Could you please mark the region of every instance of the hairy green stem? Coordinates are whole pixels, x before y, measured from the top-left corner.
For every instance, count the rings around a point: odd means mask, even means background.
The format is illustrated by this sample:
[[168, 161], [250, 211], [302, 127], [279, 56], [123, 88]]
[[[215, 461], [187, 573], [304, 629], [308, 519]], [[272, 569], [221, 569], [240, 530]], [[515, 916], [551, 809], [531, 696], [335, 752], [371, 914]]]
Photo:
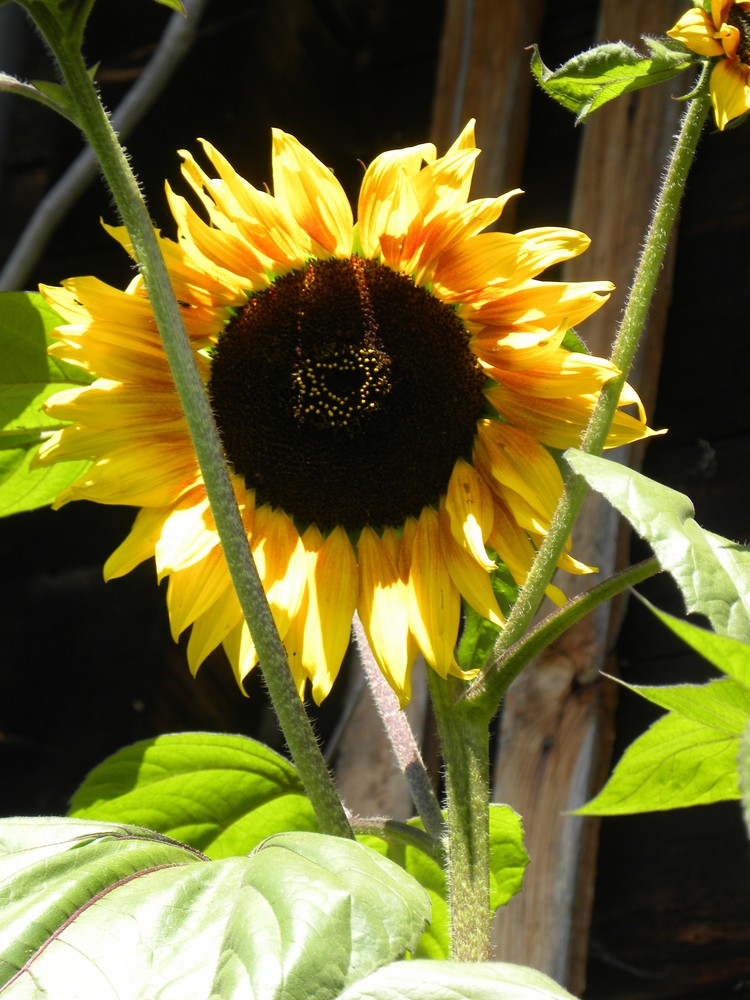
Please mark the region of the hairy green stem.
[[[610, 358], [622, 373], [603, 387], [582, 440], [581, 450], [597, 455], [603, 450], [619, 400], [622, 388], [635, 356], [684, 193], [687, 178], [710, 105], [707, 74], [699, 85], [682, 118], [645, 239], [643, 248]], [[507, 649], [521, 639], [542, 602], [546, 588], [552, 578], [587, 490], [586, 481], [580, 475], [571, 475], [527, 579], [493, 651], [491, 662], [496, 663]], [[493, 714], [508, 688], [508, 677], [489, 672], [485, 687], [472, 692], [471, 699], [482, 700]]]
[[54, 17], [49, 24], [39, 24], [57, 59], [66, 82], [77, 121], [98, 160], [132, 244], [134, 255], [141, 271], [181, 403], [183, 407], [231, 577], [259, 655], [262, 674], [292, 756], [323, 832], [351, 837], [351, 830], [320, 750], [309, 719], [299, 699], [282, 642], [279, 637], [247, 539], [212, 414], [144, 200], [124, 152], [100, 102], [79, 50], [54, 35]]
[[464, 685], [452, 678], [443, 679], [432, 670], [428, 670], [429, 689], [437, 723], [445, 772], [447, 835], [446, 853], [451, 927], [451, 956], [454, 960], [468, 962], [488, 961], [491, 957], [491, 936], [489, 826], [490, 787], [489, 780], [489, 722], [463, 695]]

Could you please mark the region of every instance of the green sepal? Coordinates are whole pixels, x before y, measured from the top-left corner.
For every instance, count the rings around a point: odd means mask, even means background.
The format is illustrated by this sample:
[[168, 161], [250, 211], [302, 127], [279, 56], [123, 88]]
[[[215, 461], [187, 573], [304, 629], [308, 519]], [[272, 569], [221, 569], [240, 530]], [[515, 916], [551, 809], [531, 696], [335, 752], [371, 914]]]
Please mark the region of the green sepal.
[[42, 441], [64, 424], [45, 414], [43, 407], [48, 398], [61, 390], [89, 385], [95, 377], [81, 368], [50, 357], [46, 350], [53, 339], [49, 333], [63, 322], [38, 293], [0, 293], [0, 516], [26, 511], [51, 504], [59, 493], [83, 474], [90, 463], [86, 461], [59, 462], [49, 466], [31, 468], [31, 461]]
[[628, 93], [669, 80], [693, 65], [695, 58], [681, 43], [643, 37], [650, 55], [643, 55], [623, 42], [607, 43], [578, 54], [554, 71], [544, 65], [537, 45], [532, 46], [531, 70], [538, 83], [547, 94], [576, 116], [576, 123], [583, 121], [593, 112], [609, 101]]
[[38, 27], [53, 51], [80, 49], [85, 28], [95, 0], [17, 0], [20, 6], [25, 8]]

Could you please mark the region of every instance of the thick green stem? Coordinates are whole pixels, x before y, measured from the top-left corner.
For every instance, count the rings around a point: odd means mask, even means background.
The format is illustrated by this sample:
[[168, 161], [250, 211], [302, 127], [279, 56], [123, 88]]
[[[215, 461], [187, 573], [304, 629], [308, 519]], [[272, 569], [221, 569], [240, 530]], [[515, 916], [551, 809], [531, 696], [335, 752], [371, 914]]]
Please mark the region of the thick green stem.
[[351, 837], [352, 833], [309, 720], [297, 694], [284, 649], [270, 611], [263, 587], [251, 554], [214, 421], [148, 212], [131, 168], [102, 107], [79, 51], [70, 49], [64, 40], [53, 37], [54, 25], [39, 24], [58, 61], [74, 107], [76, 119], [93, 150], [131, 240], [164, 345], [164, 349], [192, 437], [215, 522], [238, 598], [258, 651], [263, 676], [289, 748], [323, 832]]
[[[597, 455], [603, 450], [622, 390], [638, 346], [681, 203], [687, 178], [710, 105], [707, 74], [688, 105], [678, 130], [648, 231], [611, 356], [621, 375], [604, 386], [583, 438], [581, 449]], [[554, 573], [587, 490], [587, 484], [581, 476], [572, 474], [527, 579], [493, 651], [492, 661], [496, 663], [505, 652], [525, 634], [544, 597], [544, 592]], [[490, 672], [484, 690], [475, 689], [470, 697], [493, 705], [496, 710], [507, 688], [506, 679], [494, 678]]]
[[462, 699], [463, 685], [451, 678], [444, 680], [432, 670], [428, 670], [430, 692], [437, 723], [445, 769], [447, 834], [446, 854], [451, 926], [451, 956], [454, 960], [469, 962], [488, 961], [491, 957], [491, 916], [489, 888], [490, 866], [489, 843], [489, 717], [466, 699]]

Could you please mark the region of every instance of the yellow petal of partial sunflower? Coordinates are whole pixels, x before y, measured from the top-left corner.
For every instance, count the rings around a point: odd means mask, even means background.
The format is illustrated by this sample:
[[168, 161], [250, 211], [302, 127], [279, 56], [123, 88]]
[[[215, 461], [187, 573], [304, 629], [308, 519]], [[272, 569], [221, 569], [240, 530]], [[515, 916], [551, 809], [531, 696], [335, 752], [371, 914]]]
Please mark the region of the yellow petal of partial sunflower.
[[[528, 434], [549, 447], [563, 450], [569, 447], [578, 447], [596, 401], [596, 395], [581, 395], [557, 399], [533, 397], [518, 393], [503, 385], [496, 385], [484, 393], [498, 412]], [[604, 447], [611, 448], [662, 433], [649, 428], [642, 412], [636, 417], [617, 409]], [[622, 391], [636, 394], [629, 385]]]
[[[525, 582], [530, 568], [536, 556], [536, 550], [527, 533], [521, 530], [507, 507], [498, 501], [495, 506], [495, 518], [489, 539], [489, 543], [507, 567], [516, 583], [521, 587]], [[549, 584], [544, 593], [559, 607], [566, 603], [565, 595], [556, 586]]]
[[718, 129], [723, 130], [729, 122], [750, 110], [750, 68], [735, 60], [724, 59], [717, 62], [712, 71], [710, 81], [710, 92]]
[[714, 38], [715, 28], [711, 17], [705, 12], [696, 8], [692, 8], [685, 13], [667, 33], [671, 37], [681, 42], [687, 47], [698, 54], [704, 56], [715, 56], [724, 54], [721, 42]]
[[290, 518], [279, 509], [272, 509], [266, 504], [255, 510], [251, 541], [251, 548], [266, 595], [279, 631], [283, 638], [291, 622], [298, 612], [306, 586], [306, 564], [304, 548], [298, 532]]
[[167, 574], [184, 569], [204, 560], [213, 549], [219, 545], [219, 539], [210, 509], [207, 497], [203, 496], [194, 504], [187, 506], [179, 506], [171, 512], [165, 523], [155, 549], [155, 557], [158, 579], [161, 580]]
[[460, 596], [446, 565], [442, 552], [438, 514], [432, 507], [424, 507], [414, 529], [407, 589], [410, 627], [426, 660], [442, 677], [446, 677], [455, 665], [454, 652], [460, 620]]
[[608, 360], [563, 350], [559, 350], [541, 364], [533, 368], [521, 371], [504, 371], [497, 368], [497, 381], [517, 392], [535, 397], [550, 398], [577, 395], [583, 393], [596, 393], [605, 384], [619, 374], [619, 370]]
[[106, 581], [124, 576], [141, 563], [152, 557], [165, 520], [169, 516], [170, 508], [159, 508], [153, 509], [145, 508], [139, 511], [129, 534], [105, 562], [103, 574]]
[[525, 264], [533, 269], [531, 276], [535, 276], [547, 268], [580, 255], [590, 246], [591, 240], [586, 234], [570, 229], [550, 227], [540, 227], [515, 234], [527, 241], [529, 258]]
[[[568, 328], [576, 325], [592, 314], [606, 302], [614, 287], [612, 283], [607, 281], [575, 282], [556, 282], [531, 279], [519, 288], [506, 292], [500, 287], [489, 286], [485, 291], [483, 298], [475, 308], [469, 310], [469, 318], [476, 322], [497, 327], [501, 330], [536, 332], [542, 325], [552, 330], [566, 323]], [[463, 318], [464, 309], [459, 307], [459, 315]]]
[[491, 285], [501, 287], [511, 279], [515, 279], [523, 265], [526, 254], [526, 241], [513, 234], [496, 232], [478, 234], [454, 246], [442, 254], [435, 268], [433, 280], [436, 293], [442, 301], [465, 303], [472, 300], [481, 291], [483, 300], [486, 289]]
[[410, 179], [418, 172], [423, 161], [432, 162], [437, 154], [434, 145], [428, 143], [404, 149], [385, 152], [376, 157], [368, 167], [362, 181], [358, 202], [358, 232], [364, 258], [377, 258], [381, 252], [381, 237], [384, 233], [396, 238], [404, 238], [415, 217], [420, 215], [419, 204]]
[[566, 331], [564, 324], [552, 333], [546, 330], [530, 332], [509, 333], [504, 336], [498, 336], [497, 330], [492, 327], [480, 327], [472, 338], [470, 346], [475, 355], [489, 367], [504, 372], [532, 369], [544, 364], [557, 353]]
[[357, 564], [347, 532], [339, 525], [324, 539], [316, 526], [311, 525], [302, 536], [307, 565], [307, 608], [305, 613], [301, 647], [302, 667], [310, 678], [314, 701], [319, 705], [329, 693], [338, 673], [349, 643], [352, 619], [357, 603]]
[[411, 696], [411, 671], [418, 652], [417, 646], [410, 631], [407, 607], [407, 585], [398, 568], [398, 541], [391, 530], [386, 527], [382, 540], [371, 527], [367, 526], [361, 531], [358, 543], [359, 588], [358, 611], [371, 650], [381, 670], [398, 697], [401, 708], [407, 704]]
[[[557, 464], [544, 446], [523, 431], [506, 423], [494, 420], [481, 420], [478, 430], [477, 451], [490, 466], [492, 475], [489, 481], [494, 480], [508, 491], [504, 493], [515, 514], [525, 518], [532, 517], [533, 521], [522, 524], [529, 530], [546, 531], [563, 490], [563, 480]], [[516, 504], [516, 497], [521, 497], [524, 506]]]
[[457, 543], [454, 537], [447, 511], [443, 504], [439, 515], [441, 534], [442, 553], [450, 575], [460, 594], [477, 613], [497, 625], [504, 624], [504, 618], [497, 602], [487, 568], [476, 561], [468, 551]]
[[200, 562], [170, 574], [167, 591], [167, 605], [172, 636], [176, 641], [180, 634], [199, 617], [207, 612], [220, 593], [224, 592], [230, 584], [229, 571], [221, 548], [217, 544]]
[[484, 544], [493, 525], [493, 500], [489, 490], [473, 466], [460, 457], [455, 465], [447, 487], [445, 505], [450, 529], [457, 544], [468, 552], [478, 564], [488, 570], [494, 568], [494, 561], [488, 556]]
[[233, 586], [230, 582], [205, 613], [199, 616], [193, 624], [187, 646], [188, 663], [191, 673], [195, 675], [205, 658], [228, 636], [230, 632], [242, 622], [242, 612]]
[[343, 257], [351, 254], [353, 221], [351, 208], [345, 192], [331, 170], [327, 167], [293, 136], [278, 129], [273, 129], [273, 146], [272, 161], [274, 196], [285, 205], [299, 224], [323, 250], [335, 256]]

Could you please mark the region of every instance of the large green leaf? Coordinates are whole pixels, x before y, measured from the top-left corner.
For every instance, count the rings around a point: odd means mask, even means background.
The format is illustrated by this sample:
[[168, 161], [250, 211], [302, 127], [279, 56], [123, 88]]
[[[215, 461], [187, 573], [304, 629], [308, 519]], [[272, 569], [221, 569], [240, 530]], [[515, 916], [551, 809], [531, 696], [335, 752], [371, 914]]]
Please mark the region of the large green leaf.
[[749, 719], [741, 744], [738, 756], [738, 766], [739, 784], [742, 806], [746, 829], [750, 838], [750, 719]]
[[279, 835], [264, 842], [251, 856], [209, 861], [196, 852], [137, 827], [44, 818], [0, 822], [0, 874], [4, 903], [0, 911], [0, 987], [6, 997], [48, 996], [68, 1000], [154, 1000], [192, 1000], [296, 997], [328, 999], [414, 946], [430, 910], [425, 892], [402, 869], [356, 842], [307, 833]]
[[158, 736], [121, 749], [98, 765], [88, 776], [73, 797], [70, 812], [73, 816], [104, 821], [137, 823], [195, 847], [213, 859], [246, 854], [271, 834], [295, 830], [318, 831], [315, 815], [294, 767], [284, 758], [257, 741], [242, 736], [210, 733], [182, 733]]
[[[423, 933], [415, 952], [416, 957], [434, 959], [446, 959], [450, 952], [450, 919], [447, 900], [448, 888], [444, 869], [435, 857], [416, 846], [389, 841], [367, 834], [359, 839], [405, 868], [427, 891], [430, 897], [432, 914], [430, 923]], [[509, 901], [521, 888], [525, 868], [529, 860], [524, 845], [521, 817], [508, 805], [492, 804], [490, 808], [489, 820], [490, 832], [490, 905], [492, 912]], [[417, 818], [407, 824], [421, 830], [423, 825]]]
[[43, 405], [50, 396], [64, 389], [90, 384], [94, 378], [81, 369], [50, 357], [47, 353], [51, 331], [61, 323], [60, 317], [35, 293], [1, 293], [0, 298], [0, 517], [50, 504], [59, 492], [82, 474], [90, 462], [66, 462], [32, 470], [29, 464], [41, 441], [62, 425], [44, 413]]
[[673, 576], [681, 590], [689, 613], [696, 612], [706, 615], [717, 633], [750, 643], [750, 549], [702, 529], [694, 519], [694, 508], [689, 498], [615, 462], [571, 449], [564, 455], [573, 470], [584, 477], [590, 486], [607, 498], [612, 505], [627, 518], [638, 534], [649, 542], [663, 568]]
[[554, 71], [543, 65], [537, 45], [533, 46], [531, 69], [538, 83], [547, 94], [568, 110], [576, 114], [577, 124], [607, 102], [627, 93], [668, 80], [693, 65], [693, 56], [678, 42], [664, 41], [645, 37], [644, 41], [650, 53], [647, 57], [622, 42], [607, 43], [578, 54]]
[[503, 962], [483, 963], [424, 961], [397, 962], [383, 967], [347, 989], [339, 996], [339, 1000], [573, 1000], [573, 996], [544, 974], [532, 969]]

